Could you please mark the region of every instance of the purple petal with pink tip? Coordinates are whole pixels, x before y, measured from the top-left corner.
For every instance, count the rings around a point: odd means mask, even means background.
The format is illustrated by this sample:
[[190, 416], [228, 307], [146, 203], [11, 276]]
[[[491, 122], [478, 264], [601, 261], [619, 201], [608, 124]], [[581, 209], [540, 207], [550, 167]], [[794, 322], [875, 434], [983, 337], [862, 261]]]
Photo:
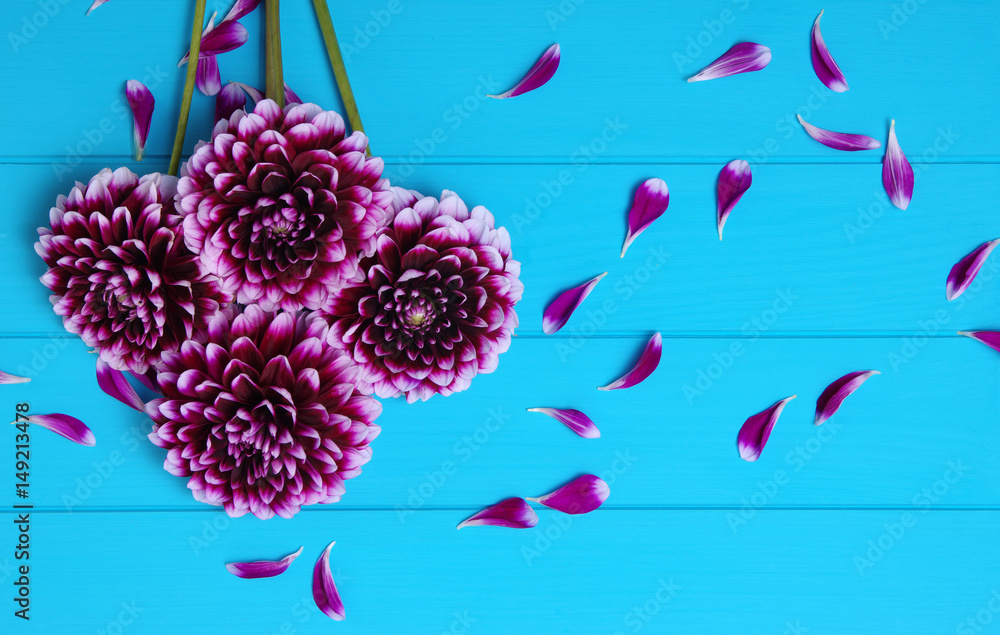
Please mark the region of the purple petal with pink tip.
[[[216, 27], [203, 33], [199, 55], [199, 59], [214, 56], [234, 50], [247, 42], [248, 38], [248, 31], [237, 21], [224, 21]], [[188, 61], [189, 53], [185, 53], [178, 64], [179, 68]]]
[[230, 82], [220, 90], [216, 96], [215, 111], [215, 120], [229, 119], [232, 114], [238, 110], [245, 110], [247, 103], [247, 95], [243, 88], [237, 83]]
[[[94, 446], [96, 442], [93, 432], [80, 420], [65, 414], [53, 414], [49, 415], [31, 415], [27, 416], [28, 423], [38, 425], [76, 443], [86, 446]], [[12, 424], [23, 423], [25, 419], [19, 421], [11, 422]]]
[[634, 240], [659, 217], [665, 212], [669, 204], [669, 193], [667, 185], [661, 178], [652, 178], [647, 180], [637, 188], [628, 217], [628, 231], [619, 257], [624, 257], [627, 250]]
[[839, 409], [845, 398], [858, 389], [872, 375], [881, 374], [876, 369], [866, 371], [858, 371], [849, 373], [832, 382], [823, 392], [817, 400], [814, 425], [820, 425], [832, 416]]
[[914, 172], [899, 144], [894, 129], [894, 120], [891, 120], [890, 128], [885, 155], [883, 161], [882, 178], [884, 187], [894, 205], [901, 210], [905, 210], [911, 201], [914, 185]]
[[814, 23], [811, 34], [811, 49], [812, 65], [817, 76], [827, 87], [836, 92], [844, 92], [848, 90], [846, 79], [839, 67], [832, 57], [823, 39], [820, 27], [820, 20], [823, 14], [822, 9]]
[[732, 210], [751, 185], [752, 177], [750, 166], [746, 160], [738, 159], [727, 164], [720, 173], [717, 182], [717, 227], [720, 241], [722, 240], [723, 228]]
[[489, 98], [504, 99], [517, 96], [536, 89], [548, 82], [556, 72], [560, 61], [560, 48], [558, 44], [554, 44], [546, 50], [535, 64], [524, 77], [513, 88], [499, 95], [488, 95]]
[[547, 306], [543, 313], [543, 333], [552, 335], [563, 327], [576, 309], [591, 292], [598, 282], [607, 275], [607, 271], [578, 286], [561, 293], [554, 301]]
[[238, 0], [224, 18], [223, 22], [233, 21], [237, 21], [256, 9], [261, 4], [262, 0]]
[[86, 15], [90, 15], [90, 13], [100, 6], [110, 1], [111, 0], [94, 0], [94, 1], [87, 11]]
[[1000, 239], [996, 239], [985, 242], [955, 264], [949, 273], [946, 284], [946, 296], [948, 301], [956, 299], [968, 288], [984, 264], [987, 258], [1000, 241]]
[[147, 87], [137, 80], [128, 80], [126, 84], [126, 97], [134, 117], [134, 136], [135, 156], [137, 161], [141, 161], [148, 136], [155, 104], [155, 100]]
[[221, 77], [218, 63], [216, 55], [215, 56], [201, 58], [200, 56], [196, 72], [196, 85], [199, 91], [208, 96], [213, 96], [220, 92], [221, 88]]
[[303, 103], [302, 99], [285, 83], [284, 85], [285, 99], [286, 104], [299, 104]]
[[689, 83], [710, 80], [747, 72], [759, 71], [766, 67], [771, 60], [772, 54], [768, 47], [753, 42], [745, 42], [734, 45], [721, 56], [692, 77], [687, 80]]
[[24, 377], [19, 376], [0, 371], [0, 385], [5, 384], [17, 384], [31, 382], [30, 378]]
[[550, 416], [566, 426], [583, 438], [600, 438], [600, 431], [589, 417], [581, 411], [573, 409], [560, 409], [541, 407], [539, 408], [529, 408], [527, 412], [537, 412]]
[[959, 331], [958, 334], [963, 335], [980, 342], [993, 349], [1000, 352], [1000, 331]]
[[662, 336], [658, 331], [650, 339], [633, 369], [617, 380], [597, 389], [605, 391], [628, 388], [638, 384], [646, 379], [657, 367], [660, 361], [662, 348]]
[[774, 425], [787, 403], [797, 396], [793, 395], [778, 402], [769, 408], [748, 418], [741, 427], [738, 435], [737, 444], [740, 455], [743, 460], [750, 462], [756, 461], [760, 456], [762, 451], [768, 440]]
[[102, 359], [98, 357], [96, 374], [99, 387], [108, 395], [141, 412], [145, 412], [145, 404], [127, 380], [123, 372], [115, 369]]
[[317, 561], [314, 569], [312, 587], [313, 597], [317, 606], [322, 612], [335, 621], [343, 621], [346, 616], [344, 606], [334, 582], [329, 561], [330, 553], [335, 542], [331, 542]]
[[537, 502], [550, 508], [569, 514], [583, 514], [588, 513], [600, 507], [610, 494], [610, 489], [607, 483], [595, 475], [588, 474], [576, 478], [571, 482], [548, 494], [534, 498], [530, 497], [526, 500]]
[[866, 135], [835, 132], [819, 128], [808, 123], [801, 116], [797, 115], [798, 120], [809, 136], [826, 146], [843, 151], [860, 151], [881, 148], [881, 143], [877, 140]]
[[506, 499], [471, 516], [458, 525], [457, 529], [469, 526], [495, 526], [511, 528], [531, 528], [538, 524], [538, 516], [524, 499], [515, 497]]
[[229, 563], [226, 566], [227, 571], [238, 577], [246, 579], [252, 579], [273, 577], [284, 573], [295, 559], [304, 551], [301, 546], [299, 550], [277, 561], [262, 561]]
[[[199, 55], [199, 58], [196, 71], [196, 85], [199, 91], [208, 96], [215, 96], [221, 89], [221, 78], [217, 59], [216, 55], [206, 56]], [[213, 14], [203, 32], [202, 39], [215, 28], [215, 14]]]

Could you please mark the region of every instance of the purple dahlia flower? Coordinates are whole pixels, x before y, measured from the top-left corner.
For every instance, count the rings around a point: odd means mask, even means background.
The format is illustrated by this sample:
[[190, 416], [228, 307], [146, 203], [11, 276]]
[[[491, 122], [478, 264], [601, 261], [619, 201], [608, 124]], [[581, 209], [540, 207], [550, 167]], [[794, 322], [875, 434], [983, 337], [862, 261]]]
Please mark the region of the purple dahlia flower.
[[164, 396], [149, 402], [145, 408], [155, 423], [150, 438], [155, 445], [168, 450], [165, 467], [169, 473], [188, 478], [188, 485], [197, 501], [224, 507], [229, 516], [242, 516], [248, 511], [260, 518], [291, 517], [304, 505], [338, 502], [345, 490], [344, 481], [358, 475], [372, 454], [369, 444], [381, 431], [374, 421], [382, 411], [379, 402], [358, 392], [353, 382], [358, 369], [343, 352], [326, 344], [327, 324], [318, 314], [305, 312], [273, 314], [251, 305], [240, 314], [234, 306], [222, 310], [213, 318], [202, 341], [186, 341], [178, 352], [165, 355], [156, 379]]
[[114, 368], [144, 373], [158, 362], [163, 353], [177, 349], [181, 342], [195, 336], [230, 298], [221, 289], [216, 278], [203, 272], [196, 256], [189, 252], [180, 233], [180, 217], [173, 211], [176, 177], [153, 174], [140, 177], [125, 168], [101, 170], [87, 185], [78, 182], [66, 197], [61, 195], [50, 212], [50, 227], [39, 228], [40, 239], [34, 248], [50, 268], [40, 279], [53, 293], [50, 298], [67, 331], [80, 335], [85, 343], [98, 349], [101, 358]]
[[395, 217], [390, 228], [378, 238], [377, 254], [361, 263], [369, 275], [366, 281], [335, 291], [324, 309], [331, 322], [330, 343], [345, 348], [362, 369], [358, 378], [361, 389], [385, 398], [405, 394], [408, 402], [427, 399], [436, 393], [448, 395], [468, 388], [474, 375], [492, 372], [498, 365], [498, 356], [509, 348], [512, 332], [519, 322], [514, 309], [524, 290], [519, 278], [520, 263], [512, 258], [510, 236], [504, 227], [496, 228], [492, 214], [480, 205], [470, 211], [456, 193], [444, 191], [440, 200], [393, 187]]
[[239, 110], [217, 123], [210, 143], [201, 143], [183, 168], [178, 190], [178, 209], [184, 217], [185, 241], [241, 304], [258, 304], [265, 310], [319, 309], [325, 302], [330, 291], [358, 278], [358, 258], [374, 253], [377, 233], [388, 223], [392, 197], [387, 180], [382, 179], [383, 160], [364, 156], [369, 140], [359, 131], [346, 138], [342, 117], [313, 104], [293, 104], [281, 111], [272, 100], [261, 100], [250, 113]]

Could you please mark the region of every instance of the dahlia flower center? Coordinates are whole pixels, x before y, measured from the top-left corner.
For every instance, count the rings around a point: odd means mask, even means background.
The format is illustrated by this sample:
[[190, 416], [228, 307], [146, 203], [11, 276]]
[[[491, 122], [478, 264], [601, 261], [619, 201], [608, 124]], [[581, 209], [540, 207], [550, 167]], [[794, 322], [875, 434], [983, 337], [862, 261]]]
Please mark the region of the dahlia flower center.
[[259, 215], [251, 230], [251, 257], [257, 259], [261, 256], [275, 263], [282, 271], [288, 264], [297, 262], [301, 259], [309, 260], [315, 256], [314, 240], [317, 234], [315, 225], [320, 221], [311, 211], [298, 209], [292, 200], [284, 200], [284, 196], [279, 200], [260, 207], [257, 211]]
[[398, 310], [404, 324], [415, 330], [426, 330], [435, 322], [439, 312], [439, 308], [433, 300], [427, 297], [422, 293], [415, 290], [411, 292], [411, 297], [400, 303]]

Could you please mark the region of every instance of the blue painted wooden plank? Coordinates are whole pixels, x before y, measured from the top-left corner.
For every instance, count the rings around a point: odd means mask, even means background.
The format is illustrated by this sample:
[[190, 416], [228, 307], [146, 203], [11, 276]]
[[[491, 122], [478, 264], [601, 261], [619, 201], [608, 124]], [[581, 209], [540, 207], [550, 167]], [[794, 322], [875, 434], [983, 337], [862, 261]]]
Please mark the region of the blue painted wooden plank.
[[[826, 128], [866, 133], [883, 140], [892, 117], [904, 146], [914, 159], [938, 146], [950, 158], [996, 160], [1000, 129], [991, 114], [1000, 92], [994, 82], [975, 81], [990, 76], [1000, 21], [1000, 6], [990, 0], [919, 2], [844, 0], [834, 3], [760, 3], [747, 0], [714, 0], [699, 3], [595, 2], [532, 2], [480, 3], [458, 11], [446, 1], [369, 0], [334, 6], [334, 20], [366, 126], [378, 153], [418, 164], [450, 157], [582, 157], [589, 153], [608, 161], [624, 157], [751, 158], [766, 160], [879, 161], [880, 153], [839, 154], [808, 139], [793, 118], [798, 113]], [[130, 122], [122, 100], [123, 82], [130, 78], [146, 80], [158, 102], [148, 153], [169, 155], [184, 72], [175, 67], [190, 31], [190, 10], [158, 7], [155, 19], [139, 4], [107, 6], [85, 18], [82, 7], [18, 0], [0, 6], [0, 22], [6, 26], [5, 78], [31, 99], [32, 107], [6, 113], [12, 126], [2, 155], [73, 158], [75, 154], [128, 155]], [[283, 5], [285, 78], [302, 97], [334, 107], [338, 100], [309, 2]], [[762, 42], [773, 49], [773, 63], [760, 73], [696, 84], [683, 81], [735, 43], [748, 40]], [[823, 87], [811, 69], [808, 36], [814, 17], [825, 7], [824, 34], [852, 89], [838, 95]], [[484, 97], [512, 86], [551, 43], [560, 42], [564, 59], [552, 83], [531, 94], [499, 103]], [[221, 57], [222, 78], [262, 84], [262, 23], [256, 15], [244, 20], [252, 35], [246, 47]], [[197, 96], [191, 129], [211, 125], [212, 100]], [[629, 128], [608, 144], [600, 138], [609, 119]], [[209, 10], [227, 11], [230, 1], [211, 1]], [[73, 41], [73, 55], [51, 54]], [[47, 17], [43, 5], [55, 7]]]
[[[31, 623], [26, 626], [5, 609], [0, 620], [6, 632], [130, 632], [151, 634], [184, 632], [325, 633], [583, 633], [692, 632], [801, 633], [966, 633], [996, 618], [998, 512], [943, 513], [932, 511], [763, 512], [741, 533], [733, 534], [720, 511], [653, 512], [609, 511], [569, 518], [545, 511], [535, 530], [453, 529], [462, 512], [421, 512], [409, 526], [399, 526], [389, 512], [310, 515], [287, 522], [262, 522], [248, 518], [233, 521], [209, 513], [35, 514], [31, 517]], [[310, 598], [311, 567], [329, 541], [336, 540], [330, 562], [346, 607], [347, 621], [335, 625], [318, 611]], [[283, 576], [262, 580], [241, 580], [227, 573], [223, 564], [236, 560], [280, 557], [303, 545], [306, 551]], [[3, 513], [0, 522], [12, 526], [13, 515]]]
[[[936, 322], [935, 334], [996, 327], [1000, 305], [994, 260], [990, 260], [971, 289], [954, 303], [945, 301], [945, 278], [954, 263], [983, 241], [1000, 236], [1000, 217], [982, 213], [984, 202], [1000, 199], [1000, 168], [994, 165], [937, 165], [921, 170], [911, 208], [902, 213], [887, 202], [877, 166], [825, 165], [768, 165], [755, 168], [754, 183], [730, 218], [721, 244], [715, 228], [715, 184], [718, 166], [425, 166], [406, 183], [431, 194], [446, 188], [458, 191], [469, 204], [485, 204], [511, 232], [515, 257], [521, 261], [526, 293], [519, 307], [522, 335], [540, 334], [542, 309], [563, 290], [605, 270], [610, 272], [561, 333], [574, 336], [636, 334], [652, 329], [675, 333], [734, 333], [746, 336], [817, 332], [913, 334]], [[0, 166], [0, 179], [20, 213], [5, 220], [0, 237], [6, 260], [0, 283], [0, 295], [11, 300], [0, 307], [0, 333], [63, 333], [47, 301], [48, 293], [37, 280], [45, 268], [32, 249], [37, 226], [45, 223], [58, 192], [68, 192], [72, 178], [87, 179], [100, 167], [88, 161], [60, 186], [47, 166]], [[662, 176], [672, 190], [670, 210], [635, 241], [625, 259], [619, 258], [627, 211], [636, 185], [649, 176]]]
[[[373, 444], [374, 456], [362, 476], [352, 481], [339, 507], [392, 510], [403, 525], [419, 510], [458, 507], [470, 510], [510, 496], [538, 496], [585, 472], [601, 475], [612, 486], [611, 507], [725, 507], [729, 508], [820, 507], [920, 506], [916, 495], [958, 465], [963, 476], [940, 505], [951, 508], [996, 507], [1000, 486], [1000, 449], [994, 433], [1000, 401], [1000, 355], [966, 338], [733, 339], [724, 337], [665, 339], [661, 365], [645, 383], [625, 391], [596, 391], [628, 368], [645, 341], [636, 337], [583, 341], [517, 338], [494, 374], [479, 376], [469, 391], [417, 404], [385, 399], [381, 435]], [[2, 387], [2, 407], [12, 419], [15, 402], [28, 401], [34, 413], [69, 412], [90, 424], [98, 439], [97, 447], [82, 448], [37, 428], [32, 438], [32, 501], [36, 506], [65, 511], [96, 509], [200, 509], [182, 480], [161, 469], [166, 452], [148, 443], [149, 419], [99, 392], [93, 372], [94, 358], [78, 343], [61, 350], [46, 340], [4, 339], [0, 341], [0, 367], [34, 375], [30, 384]], [[799, 395], [785, 410], [759, 462], [743, 463], [735, 448], [736, 433], [747, 417], [794, 393]], [[815, 401], [827, 384], [846, 372], [863, 369], [880, 369], [823, 427], [812, 426]], [[603, 433], [597, 440], [580, 439], [554, 420], [525, 410], [541, 406], [579, 408], [591, 416]], [[0, 474], [13, 472], [13, 452], [0, 454]]]

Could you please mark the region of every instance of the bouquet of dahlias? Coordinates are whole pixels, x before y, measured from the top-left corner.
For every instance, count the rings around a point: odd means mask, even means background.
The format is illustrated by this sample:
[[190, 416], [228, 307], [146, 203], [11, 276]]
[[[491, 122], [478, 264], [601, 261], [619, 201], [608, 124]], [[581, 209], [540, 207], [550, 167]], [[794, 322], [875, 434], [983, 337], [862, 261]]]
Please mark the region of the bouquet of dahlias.
[[[178, 137], [182, 143], [192, 84], [217, 98], [218, 121], [209, 139], [198, 144], [177, 177], [155, 173], [139, 176], [127, 168], [105, 169], [58, 200], [35, 248], [49, 269], [41, 278], [65, 327], [99, 352], [98, 377], [103, 389], [153, 418], [152, 443], [166, 450], [166, 471], [184, 477], [197, 500], [224, 508], [230, 516], [291, 517], [305, 505], [336, 502], [372, 456], [371, 443], [379, 434], [380, 398], [403, 396], [410, 402], [467, 389], [475, 375], [494, 371], [519, 321], [514, 309], [523, 292], [508, 233], [483, 206], [469, 209], [455, 193], [445, 190], [439, 200], [393, 186], [382, 176], [383, 160], [369, 156], [368, 139], [357, 124], [349, 136], [340, 114], [303, 102], [271, 78], [276, 60], [270, 47], [268, 99], [246, 85], [232, 83], [220, 91], [216, 56], [247, 40], [237, 21], [261, 2], [240, 0], [217, 28], [212, 20], [202, 34], [197, 15], [188, 78]], [[141, 156], [154, 100], [145, 88], [130, 81], [128, 97], [136, 117], [136, 148]], [[143, 404], [124, 376], [126, 371], [162, 396]], [[244, 92], [257, 99], [250, 110]]]

